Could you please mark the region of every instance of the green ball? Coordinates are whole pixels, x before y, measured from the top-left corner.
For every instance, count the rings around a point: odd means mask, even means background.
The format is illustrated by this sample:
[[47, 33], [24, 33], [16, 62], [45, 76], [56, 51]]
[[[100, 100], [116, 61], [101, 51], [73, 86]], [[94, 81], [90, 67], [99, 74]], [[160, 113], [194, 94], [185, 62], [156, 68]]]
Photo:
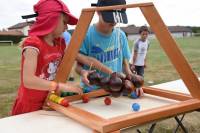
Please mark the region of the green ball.
[[69, 92], [61, 92], [61, 97], [64, 97], [69, 96]]
[[87, 93], [87, 90], [85, 89], [83, 89], [83, 93]]
[[61, 97], [72, 96], [76, 94], [77, 93], [71, 92], [61, 92]]
[[69, 96], [73, 96], [74, 94], [74, 92], [69, 92]]

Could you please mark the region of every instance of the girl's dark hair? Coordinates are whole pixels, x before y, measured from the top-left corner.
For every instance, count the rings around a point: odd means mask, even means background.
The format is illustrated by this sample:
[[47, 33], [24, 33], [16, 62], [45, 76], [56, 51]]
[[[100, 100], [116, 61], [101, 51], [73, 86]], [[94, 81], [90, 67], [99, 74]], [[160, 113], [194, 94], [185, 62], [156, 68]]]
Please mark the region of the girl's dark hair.
[[139, 30], [139, 34], [140, 34], [144, 31], [150, 32], [149, 31], [149, 30], [147, 26], [141, 26]]

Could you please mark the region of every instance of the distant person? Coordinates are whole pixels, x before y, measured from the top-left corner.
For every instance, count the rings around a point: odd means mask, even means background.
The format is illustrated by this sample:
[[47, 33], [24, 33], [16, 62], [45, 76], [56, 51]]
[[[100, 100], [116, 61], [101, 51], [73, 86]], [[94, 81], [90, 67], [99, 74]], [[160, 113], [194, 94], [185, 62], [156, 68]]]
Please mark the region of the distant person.
[[69, 45], [69, 43], [71, 39], [71, 34], [67, 31], [66, 30], [63, 34], [63, 37], [67, 45]]
[[147, 26], [141, 26], [139, 30], [140, 38], [139, 38], [134, 42], [134, 46], [132, 52], [133, 50], [132, 57], [132, 64], [131, 69], [133, 70], [139, 75], [143, 77], [144, 77], [144, 68], [148, 67], [147, 66], [146, 63], [146, 59], [147, 53], [149, 46], [149, 42], [148, 37], [149, 31]]

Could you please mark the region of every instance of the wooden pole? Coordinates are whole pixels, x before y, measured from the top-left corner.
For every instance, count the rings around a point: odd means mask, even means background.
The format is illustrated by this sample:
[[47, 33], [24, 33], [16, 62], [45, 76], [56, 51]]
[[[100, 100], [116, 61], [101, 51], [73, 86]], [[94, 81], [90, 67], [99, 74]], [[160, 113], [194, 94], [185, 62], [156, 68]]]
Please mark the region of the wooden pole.
[[48, 101], [48, 105], [52, 108], [59, 112], [63, 113], [63, 114], [72, 119], [79, 122], [80, 123], [86, 126], [99, 132], [102, 132], [102, 124], [106, 122], [106, 119], [104, 119], [96, 115], [83, 110], [79, 108], [75, 107], [71, 105], [68, 107], [64, 107], [60, 105], [50, 101]]
[[124, 115], [113, 118], [108, 119], [108, 120], [105, 124], [104, 122], [103, 131], [105, 133], [114, 131], [131, 126], [136, 126], [150, 122], [157, 120], [162, 119], [183, 113], [194, 110], [200, 108], [200, 100], [196, 99], [191, 99], [189, 100], [180, 102], [168, 105], [161, 107], [156, 108], [142, 111], [134, 113]]
[[56, 76], [55, 81], [60, 82], [66, 82], [67, 79], [69, 75], [76, 58], [76, 57], [78, 53], [82, 43], [84, 39], [88, 28], [93, 17], [94, 13], [94, 11], [88, 12], [82, 11], [82, 12], [75, 30], [73, 34], [69, 45], [67, 49], [60, 65], [57, 72]]
[[144, 93], [150, 94], [156, 96], [164, 97], [170, 99], [176, 100], [179, 101], [183, 101], [188, 100], [193, 98], [190, 96], [190, 95], [177, 92], [170, 91], [161, 89], [159, 88], [147, 87], [143, 87]]
[[148, 2], [146, 3], [142, 3], [134, 4], [120, 5], [110, 6], [98, 7], [86, 8], [82, 10], [85, 11], [90, 11], [88, 12], [93, 11], [98, 11], [113, 10], [124, 9], [131, 8], [135, 8], [142, 7], [151, 6], [154, 4], [152, 2]]

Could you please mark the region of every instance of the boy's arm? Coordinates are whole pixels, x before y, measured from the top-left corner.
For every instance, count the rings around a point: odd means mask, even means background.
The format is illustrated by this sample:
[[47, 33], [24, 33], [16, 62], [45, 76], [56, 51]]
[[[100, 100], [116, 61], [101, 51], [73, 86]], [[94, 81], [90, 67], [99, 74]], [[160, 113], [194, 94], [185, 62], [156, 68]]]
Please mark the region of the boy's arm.
[[134, 44], [133, 52], [134, 50], [133, 59], [133, 67], [134, 65], [137, 57], [139, 46], [137, 45], [139, 45], [137, 40]]
[[[82, 54], [79, 53], [77, 56], [76, 60], [81, 63], [92, 67], [93, 68], [99, 69], [98, 70], [103, 72], [107, 74], [112, 74], [113, 72], [110, 68], [106, 67], [106, 66], [96, 59], [92, 57], [86, 56]], [[81, 74], [80, 73], [80, 70], [79, 69], [81, 68], [77, 68], [77, 73]]]
[[147, 67], [146, 62], [146, 57], [144, 60], [144, 67], [146, 68]]
[[133, 74], [130, 69], [129, 63], [127, 59], [124, 59], [123, 62], [124, 70], [126, 75], [133, 75]]
[[93, 68], [95, 68], [103, 72], [108, 74], [112, 74], [113, 72], [112, 70], [104, 65], [99, 61], [94, 58], [87, 56], [86, 56], [82, 54], [78, 54], [76, 60], [78, 61], [76, 65], [76, 69], [75, 69], [78, 74], [82, 76], [82, 80], [86, 85], [90, 86], [88, 78], [87, 78], [90, 73], [94, 72], [95, 71], [85, 70], [83, 68], [83, 64], [90, 66]]
[[122, 50], [123, 54], [123, 68], [126, 75], [133, 75], [133, 74], [130, 68], [129, 63], [129, 62], [131, 55], [129, 46], [128, 41], [123, 31], [121, 35], [122, 39], [121, 37], [122, 41], [121, 39], [122, 44], [122, 48], [123, 52]]
[[[147, 56], [148, 54], [146, 52], [146, 56], [144, 60], [144, 65], [145, 69], [147, 66], [146, 59], [147, 61]], [[147, 51], [148, 52], [150, 44], [149, 40], [148, 42], [148, 46]]]
[[83, 81], [83, 84], [84, 82], [87, 86], [91, 86], [90, 85], [88, 78], [87, 78], [90, 73], [94, 72], [95, 71], [84, 70], [83, 68], [83, 64], [82, 64], [78, 62], [77, 62], [75, 70], [78, 74], [82, 76], [81, 80]]
[[[125, 60], [124, 58], [123, 63], [125, 69], [125, 73], [126, 75], [130, 75], [140, 79], [141, 77], [137, 75], [132, 73], [130, 69], [129, 64], [126, 58]], [[139, 88], [138, 88], [136, 92], [138, 96], [139, 91], [140, 92], [140, 96], [142, 96], [144, 93], [142, 87], [141, 87]]]

